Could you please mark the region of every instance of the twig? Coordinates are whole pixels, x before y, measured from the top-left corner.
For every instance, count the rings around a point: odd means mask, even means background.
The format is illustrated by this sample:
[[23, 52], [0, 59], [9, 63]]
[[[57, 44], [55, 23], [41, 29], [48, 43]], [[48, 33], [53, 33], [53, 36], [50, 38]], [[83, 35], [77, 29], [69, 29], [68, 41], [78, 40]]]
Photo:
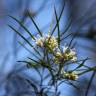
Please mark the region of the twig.
[[88, 84], [85, 94], [85, 96], [88, 96], [89, 91], [93, 80], [96, 73], [96, 69], [95, 71], [93, 71], [92, 75]]

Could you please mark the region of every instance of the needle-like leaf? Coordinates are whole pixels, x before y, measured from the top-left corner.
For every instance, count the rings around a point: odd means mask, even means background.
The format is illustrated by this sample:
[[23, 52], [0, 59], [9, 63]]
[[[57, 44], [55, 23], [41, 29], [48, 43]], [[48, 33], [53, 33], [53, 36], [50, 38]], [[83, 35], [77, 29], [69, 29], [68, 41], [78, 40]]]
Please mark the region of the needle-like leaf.
[[41, 36], [42, 36], [42, 32], [40, 30], [38, 26], [34, 20], [28, 10], [28, 15], [31, 20], [35, 26], [37, 30], [40, 35]]
[[18, 41], [19, 44], [24, 48], [31, 54], [36, 58], [39, 60], [39, 57], [27, 48], [22, 42]]
[[14, 28], [12, 26], [8, 25], [11, 29], [15, 32], [24, 40], [28, 43], [28, 46], [29, 44], [31, 48], [32, 47], [35, 51], [36, 52], [41, 56], [41, 55], [34, 47], [23, 35]]
[[59, 25], [59, 21], [56, 10], [55, 6], [54, 5], [54, 9], [56, 20], [58, 31], [58, 44], [60, 47], [60, 30]]
[[[66, 0], [64, 2], [64, 4], [59, 17], [58, 20], [59, 23], [62, 16], [63, 12], [65, 8], [65, 6]], [[57, 27], [58, 23], [56, 23], [56, 24], [52, 31], [51, 36], [52, 36], [55, 31]]]
[[18, 23], [20, 24], [20, 25], [25, 31], [26, 32], [30, 35], [31, 38], [35, 40], [34, 36], [33, 36], [29, 30], [24, 26], [22, 22], [21, 22], [17, 19], [12, 16], [9, 16]]
[[87, 66], [85, 64], [84, 66], [85, 62], [89, 59], [87, 58], [84, 60], [83, 60], [81, 64], [76, 67], [73, 71], [74, 71], [82, 67], [84, 67], [91, 68]]

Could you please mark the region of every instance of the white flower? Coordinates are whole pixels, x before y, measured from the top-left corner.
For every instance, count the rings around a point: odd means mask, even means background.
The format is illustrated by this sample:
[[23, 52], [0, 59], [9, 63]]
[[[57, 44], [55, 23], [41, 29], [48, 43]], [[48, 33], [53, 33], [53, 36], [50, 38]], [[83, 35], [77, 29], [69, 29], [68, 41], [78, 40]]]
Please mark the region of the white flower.
[[74, 57], [70, 60], [75, 61], [77, 60], [77, 57]]
[[62, 49], [63, 47], [63, 52], [66, 52], [68, 50], [68, 46], [63, 46]]
[[41, 47], [42, 47], [44, 42], [44, 38], [43, 37], [39, 37], [41, 38], [36, 39], [36, 45], [40, 46]]

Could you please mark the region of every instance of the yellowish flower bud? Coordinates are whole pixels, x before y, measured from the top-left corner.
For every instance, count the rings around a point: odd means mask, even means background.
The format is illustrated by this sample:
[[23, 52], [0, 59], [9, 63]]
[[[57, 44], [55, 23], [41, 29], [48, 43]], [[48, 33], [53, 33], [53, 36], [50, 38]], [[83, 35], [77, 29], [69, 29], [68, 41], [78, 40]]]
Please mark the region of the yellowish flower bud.
[[77, 80], [78, 78], [78, 74], [77, 76], [76, 72], [64, 72], [63, 77], [64, 75], [64, 78], [71, 80]]

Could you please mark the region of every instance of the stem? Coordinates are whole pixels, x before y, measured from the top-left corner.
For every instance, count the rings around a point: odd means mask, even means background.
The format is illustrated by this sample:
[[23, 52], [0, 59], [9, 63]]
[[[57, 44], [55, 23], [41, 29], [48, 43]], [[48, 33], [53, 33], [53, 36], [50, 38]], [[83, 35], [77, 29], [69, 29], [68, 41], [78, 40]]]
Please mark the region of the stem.
[[55, 87], [55, 96], [58, 96], [58, 85], [56, 80], [54, 87]]
[[85, 93], [85, 96], [89, 96], [88, 95], [90, 88], [91, 85], [93, 80], [96, 73], [96, 70], [94, 71], [93, 72], [88, 85]]
[[78, 75], [82, 75], [88, 72], [92, 71], [96, 71], [96, 66], [94, 67], [93, 67], [85, 71], [83, 71], [83, 72], [78, 74]]

